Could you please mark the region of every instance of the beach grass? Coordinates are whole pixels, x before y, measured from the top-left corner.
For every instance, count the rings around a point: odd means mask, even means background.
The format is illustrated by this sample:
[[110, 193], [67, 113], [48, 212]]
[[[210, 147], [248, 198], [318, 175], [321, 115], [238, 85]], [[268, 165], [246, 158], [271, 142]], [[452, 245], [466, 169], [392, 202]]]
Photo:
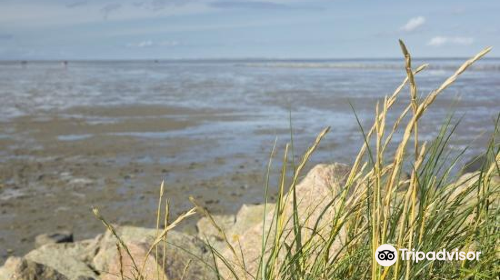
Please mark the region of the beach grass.
[[[323, 130], [298, 163], [293, 163], [293, 141], [285, 146], [282, 161], [281, 175], [277, 184], [279, 190], [271, 220], [264, 213], [262, 230], [261, 251], [256, 271], [248, 270], [244, 251], [232, 242], [208, 211], [193, 199], [194, 208], [170, 224], [168, 218], [168, 202], [163, 210], [163, 183], [158, 206], [157, 227], [158, 235], [149, 252], [164, 250], [168, 232], [184, 219], [197, 213], [207, 217], [223, 238], [227, 248], [219, 251], [209, 244], [215, 263], [213, 270], [220, 279], [243, 279], [247, 280], [286, 279], [447, 279], [497, 279], [500, 274], [500, 212], [499, 204], [500, 186], [499, 119], [492, 125], [495, 129], [484, 155], [484, 161], [479, 171], [460, 178], [461, 173], [456, 171], [459, 160], [463, 153], [453, 154], [448, 146], [454, 136], [456, 125], [448, 117], [431, 142], [419, 142], [419, 123], [439, 95], [448, 87], [470, 66], [489, 52], [489, 47], [468, 60], [437, 88], [424, 96], [419, 96], [415, 76], [426, 69], [426, 64], [414, 68], [410, 54], [404, 43], [399, 41], [405, 60], [406, 77], [391, 95], [384, 97], [376, 106], [372, 125], [367, 130], [356, 116], [364, 142], [351, 168], [340, 193], [325, 203], [324, 209], [313, 209], [319, 214], [312, 223], [309, 217], [300, 217], [296, 187], [304, 173], [307, 162], [330, 129]], [[419, 262], [397, 260], [393, 266], [381, 267], [375, 260], [375, 252], [381, 244], [391, 244], [395, 247], [427, 252], [440, 250], [481, 251], [481, 257], [477, 260], [441, 261], [424, 260]], [[95, 209], [95, 214], [117, 238], [119, 251], [130, 255], [126, 245]], [[396, 102], [408, 100], [406, 107], [396, 114], [400, 117], [392, 121], [388, 117]], [[137, 260], [133, 266], [138, 279], [145, 279]], [[165, 229], [159, 229], [160, 217], [164, 217]], [[266, 201], [270, 183], [268, 175], [266, 185]], [[158, 269], [166, 269], [164, 259]], [[409, 94], [402, 94], [408, 84]], [[276, 144], [271, 155], [276, 155]], [[395, 134], [403, 135], [397, 141]], [[272, 170], [269, 162], [268, 174]]]

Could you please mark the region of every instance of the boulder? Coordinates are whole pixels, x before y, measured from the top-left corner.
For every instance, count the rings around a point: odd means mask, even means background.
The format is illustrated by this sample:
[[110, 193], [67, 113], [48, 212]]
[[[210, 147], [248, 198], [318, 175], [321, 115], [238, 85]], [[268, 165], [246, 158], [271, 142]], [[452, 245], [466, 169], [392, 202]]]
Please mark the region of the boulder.
[[53, 268], [70, 280], [77, 279], [93, 279], [97, 278], [97, 274], [88, 264], [89, 260], [93, 258], [97, 249], [97, 240], [90, 240], [74, 243], [47, 244], [28, 253], [25, 257], [25, 259]]
[[[110, 262], [114, 259], [116, 252], [116, 246], [117, 240], [110, 231], [106, 231], [102, 239], [99, 243], [99, 248], [98, 252], [92, 261], [92, 264], [95, 269], [100, 272], [103, 272], [108, 270]], [[128, 226], [115, 226], [115, 229], [120, 237], [125, 243], [136, 242], [146, 242], [155, 238], [156, 234], [156, 229], [145, 228]]]
[[[456, 182], [450, 184], [445, 187], [445, 191], [449, 194], [448, 200], [450, 203], [454, 201], [460, 197], [465, 204], [469, 205], [477, 203], [477, 192], [478, 182], [480, 178], [480, 171], [470, 173], [466, 173], [459, 177]], [[500, 177], [497, 173], [493, 172], [488, 180], [490, 180], [490, 185], [498, 187], [500, 184]], [[493, 193], [493, 197], [498, 198], [498, 192]], [[496, 199], [492, 202], [498, 203], [498, 199]]]
[[[319, 238], [322, 232], [327, 233], [331, 231], [331, 223], [337, 210], [338, 205], [334, 203], [330, 205], [330, 202], [335, 201], [341, 191], [350, 170], [349, 166], [342, 164], [335, 163], [330, 165], [322, 164], [315, 166], [300, 183], [296, 185], [297, 207], [299, 222], [303, 227], [301, 234], [304, 241], [312, 235], [312, 229], [321, 216], [318, 226], [321, 230], [314, 235], [318, 242], [322, 242]], [[236, 257], [232, 250], [227, 248], [223, 251], [222, 255], [233, 267], [239, 278], [255, 277], [257, 272], [260, 257], [262, 249], [262, 232], [268, 234], [268, 240], [274, 240], [275, 236], [273, 231], [269, 229], [276, 211], [272, 210], [265, 216], [265, 229], [263, 219], [255, 225], [248, 228], [238, 237], [236, 241], [232, 241], [232, 245], [238, 253]], [[284, 224], [283, 229], [286, 243], [291, 243], [294, 237], [292, 222], [293, 207], [294, 202], [290, 192], [289, 197], [284, 206]], [[219, 260], [217, 264], [221, 273], [224, 278], [233, 279], [234, 277], [231, 271]], [[331, 248], [331, 251], [337, 251], [345, 234], [341, 229], [336, 240]], [[267, 257], [269, 253], [269, 248], [273, 242], [268, 242], [265, 253]], [[352, 190], [350, 196], [357, 195]], [[241, 256], [239, 253], [241, 249]]]
[[[196, 280], [217, 279], [213, 271], [215, 264], [210, 250], [204, 242], [197, 237], [174, 231], [168, 232], [165, 260], [166, 258], [166, 272], [169, 280], [177, 280], [182, 278], [185, 269], [189, 262], [189, 266], [184, 277], [184, 279]], [[159, 250], [161, 258], [163, 259], [161, 252], [161, 246]]]
[[241, 207], [236, 216], [236, 221], [234, 225], [230, 230], [230, 235], [233, 241], [236, 240], [243, 234], [247, 231], [249, 227], [252, 227], [262, 222], [265, 216], [266, 215], [274, 210], [275, 204], [268, 203], [268, 204], [253, 205], [249, 205], [245, 204]]
[[483, 166], [487, 161], [487, 159], [486, 155], [482, 154], [481, 154], [470, 159], [464, 166], [463, 170], [463, 174], [477, 172], [475, 171], [480, 171]]
[[0, 270], [0, 279], [5, 280], [34, 280], [32, 279], [41, 280], [68, 280], [68, 278], [53, 268], [45, 265], [28, 260], [24, 258], [16, 257], [10, 257], [5, 263], [5, 264]]
[[135, 279], [139, 270], [144, 279], [169, 279], [161, 268], [161, 266], [155, 258], [154, 253], [150, 254], [145, 258], [149, 248], [148, 244], [137, 242], [131, 242], [126, 245], [131, 255], [129, 255], [123, 250], [121, 250], [121, 254], [115, 254], [109, 264], [108, 269], [103, 275], [101, 279], [104, 280], [121, 280], [123, 275], [123, 279]]
[[[250, 227], [251, 227], [263, 221], [265, 211], [266, 214], [274, 210], [275, 205], [270, 203], [266, 205], [262, 204], [258, 205], [248, 205], [244, 204], [240, 209], [236, 215], [214, 215], [212, 216], [217, 226], [223, 230], [230, 241], [237, 241], [240, 236]], [[226, 244], [218, 230], [214, 227], [207, 217], [202, 217], [197, 223], [198, 237], [207, 242], [218, 251], [220, 251], [226, 247]]]
[[[208, 218], [202, 217], [196, 224], [196, 228], [198, 233], [198, 237], [201, 239], [208, 237], [213, 237], [217, 239], [220, 238], [218, 230], [214, 227]], [[234, 226], [236, 219], [235, 215], [212, 215], [215, 222], [221, 229], [227, 232], [229, 230]]]
[[[213, 226], [211, 222], [207, 217], [203, 217], [196, 223], [197, 235], [200, 239], [208, 243], [212, 246], [218, 251], [224, 247], [224, 241], [218, 230]], [[230, 229], [234, 226], [236, 219], [235, 215], [212, 215], [215, 222], [221, 229], [227, 233]]]
[[[186, 266], [190, 263], [186, 271], [185, 279], [213, 279], [215, 276], [207, 264], [213, 267], [213, 262], [211, 254], [203, 241], [196, 237], [174, 231], [170, 231], [167, 236], [165, 263], [166, 268], [165, 273], [169, 280], [181, 279]], [[127, 246], [131, 245], [134, 250], [132, 256], [137, 262], [142, 264], [146, 254], [147, 250], [153, 242], [157, 234], [156, 229], [151, 229], [126, 226], [116, 227], [116, 232]], [[103, 277], [113, 277], [110, 275], [106, 276], [108, 271], [115, 271], [119, 266], [119, 254], [116, 246], [117, 242], [116, 238], [108, 231], [101, 240], [100, 245], [100, 249], [92, 262], [96, 270], [102, 272]], [[158, 259], [155, 260], [156, 250], [152, 250], [152, 255], [147, 257], [146, 265], [152, 269], [156, 275], [156, 263], [163, 265], [163, 243], [158, 246]], [[126, 253], [122, 249], [122, 259]], [[127, 261], [132, 262], [129, 258]]]
[[73, 242], [73, 235], [71, 232], [67, 231], [59, 231], [61, 232], [56, 232], [43, 234], [36, 236], [35, 241], [35, 248], [37, 248], [47, 244], [62, 243]]

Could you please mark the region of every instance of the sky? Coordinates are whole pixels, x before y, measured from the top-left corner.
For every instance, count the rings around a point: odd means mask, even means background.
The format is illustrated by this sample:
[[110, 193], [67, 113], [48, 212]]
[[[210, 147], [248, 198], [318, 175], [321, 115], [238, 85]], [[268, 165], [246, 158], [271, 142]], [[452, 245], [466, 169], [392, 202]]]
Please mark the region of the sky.
[[397, 40], [403, 39], [414, 57], [469, 57], [488, 45], [494, 47], [490, 56], [500, 56], [495, 47], [500, 46], [500, 0], [439, 0], [402, 1], [320, 0], [0, 0], [0, 60], [37, 59], [165, 59], [238, 58], [383, 58], [400, 57], [401, 53]]

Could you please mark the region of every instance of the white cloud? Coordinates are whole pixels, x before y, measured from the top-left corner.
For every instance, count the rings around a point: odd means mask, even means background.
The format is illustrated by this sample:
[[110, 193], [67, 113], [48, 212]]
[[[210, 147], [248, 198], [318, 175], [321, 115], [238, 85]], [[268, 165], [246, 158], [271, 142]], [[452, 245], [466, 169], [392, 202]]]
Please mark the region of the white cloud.
[[412, 18], [407, 22], [407, 23], [400, 28], [400, 30], [407, 32], [411, 32], [415, 30], [424, 24], [426, 21], [425, 17], [421, 16], [416, 17]]
[[128, 47], [137, 48], [159, 47], [173, 47], [179, 45], [179, 42], [177, 41], [172, 41], [164, 40], [166, 41], [155, 42], [151, 40], [146, 40], [138, 43], [131, 43], [127, 44]]
[[470, 37], [452, 37], [438, 36], [434, 36], [427, 44], [427, 45], [435, 47], [437, 47], [449, 44], [458, 45], [470, 45], [474, 42], [474, 38]]
[[205, 13], [211, 10], [205, 2], [195, 1], [187, 1], [182, 5], [178, 5], [152, 12], [150, 8], [139, 8], [131, 4], [136, 0], [115, 0], [110, 3], [105, 1], [88, 1], [83, 4], [70, 7], [54, 1], [4, 1], [0, 0], [0, 25], [3, 29], [24, 28], [37, 29], [48, 26], [65, 26], [78, 24], [95, 23], [101, 23], [104, 19], [115, 22], [133, 20], [150, 19], [156, 17], [165, 17], [173, 15], [179, 16]]
[[179, 45], [179, 42], [177, 41], [162, 41], [157, 44], [160, 46], [168, 46], [170, 47]]
[[146, 40], [148, 41], [143, 41], [137, 44], [137, 47], [143, 48], [145, 47], [149, 47], [153, 46], [153, 42], [150, 40]]

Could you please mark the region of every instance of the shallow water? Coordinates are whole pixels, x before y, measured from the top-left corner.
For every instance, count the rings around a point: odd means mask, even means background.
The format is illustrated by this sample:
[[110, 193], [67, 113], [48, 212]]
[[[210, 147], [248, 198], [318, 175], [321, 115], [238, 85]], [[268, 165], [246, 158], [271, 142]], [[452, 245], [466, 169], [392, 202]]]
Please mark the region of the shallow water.
[[[56, 62], [31, 62], [25, 65], [13, 62], [0, 62], [0, 119], [5, 122], [17, 117], [35, 115], [40, 119], [57, 114], [65, 118], [78, 117], [91, 124], [117, 122], [122, 116], [100, 116], [72, 113], [71, 108], [79, 107], [141, 105], [159, 105], [202, 109], [225, 110], [227, 119], [203, 122], [201, 126], [169, 132], [147, 131], [122, 131], [115, 134], [144, 138], [174, 139], [180, 135], [185, 137], [207, 135], [223, 142], [225, 147], [252, 153], [252, 141], [242, 140], [252, 137], [272, 136], [288, 137], [289, 111], [292, 112], [293, 127], [302, 132], [296, 135], [296, 141], [301, 141], [303, 135], [308, 137], [326, 126], [332, 126], [334, 141], [344, 146], [358, 138], [356, 121], [348, 102], [352, 102], [362, 120], [370, 120], [376, 100], [391, 93], [404, 77], [403, 61], [399, 59], [387, 60], [297, 60], [261, 61], [257, 60], [219, 61], [160, 61], [156, 64], [150, 61], [72, 62], [66, 67]], [[423, 124], [431, 130], [442, 122], [453, 107], [457, 116], [464, 116], [464, 127], [460, 134], [461, 145], [472, 141], [481, 133], [491, 131], [493, 121], [500, 108], [500, 59], [484, 59], [466, 73], [440, 97]], [[456, 69], [463, 59], [431, 59], [424, 62], [431, 64], [429, 69], [417, 76], [419, 95], [424, 95], [437, 86]], [[356, 152], [351, 147], [332, 152], [331, 156], [347, 160]], [[79, 140], [90, 135], [79, 135], [77, 130], [75, 135], [59, 135], [58, 139], [64, 141]], [[197, 112], [175, 115], [179, 119], [190, 120]], [[485, 144], [483, 139], [471, 144], [474, 150]], [[1, 131], [2, 140], [17, 133]], [[452, 105], [455, 100], [459, 100], [459, 104]], [[414, 65], [424, 63], [417, 60]]]

